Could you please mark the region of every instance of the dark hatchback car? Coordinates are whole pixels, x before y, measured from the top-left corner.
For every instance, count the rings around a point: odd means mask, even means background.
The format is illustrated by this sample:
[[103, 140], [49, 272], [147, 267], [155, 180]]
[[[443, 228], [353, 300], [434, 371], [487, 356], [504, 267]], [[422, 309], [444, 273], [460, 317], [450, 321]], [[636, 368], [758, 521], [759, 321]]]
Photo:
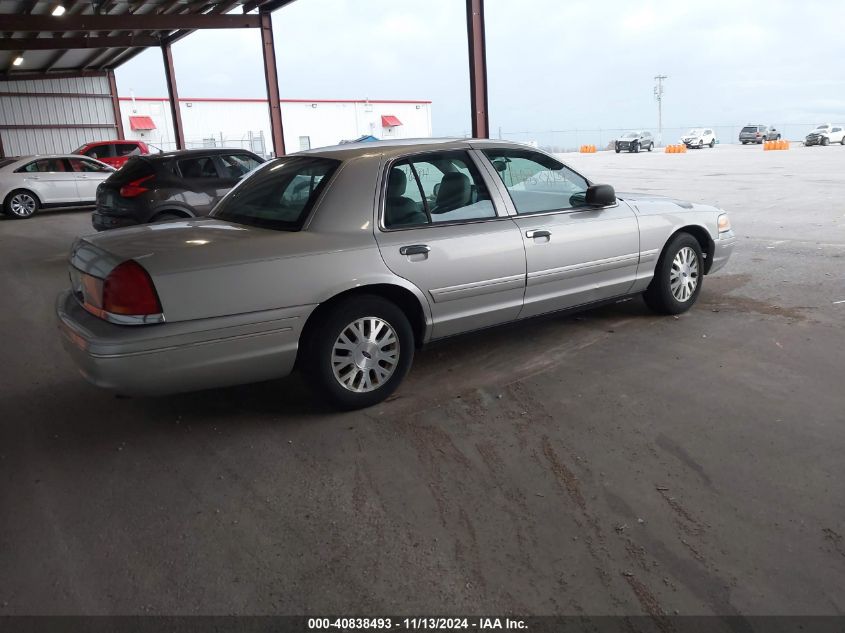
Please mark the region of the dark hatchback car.
[[96, 209], [92, 216], [92, 224], [97, 231], [142, 224], [208, 215], [217, 202], [246, 174], [262, 163], [263, 159], [249, 151], [237, 149], [204, 149], [200, 150], [185, 150], [145, 156], [134, 156], [118, 171], [98, 186], [96, 201]]

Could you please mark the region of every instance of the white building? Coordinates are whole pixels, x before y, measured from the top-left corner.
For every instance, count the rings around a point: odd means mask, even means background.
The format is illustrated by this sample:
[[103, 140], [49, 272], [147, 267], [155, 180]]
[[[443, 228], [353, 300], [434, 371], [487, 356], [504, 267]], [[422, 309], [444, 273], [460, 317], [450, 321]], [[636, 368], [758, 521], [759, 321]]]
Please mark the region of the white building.
[[[337, 144], [343, 140], [352, 140], [368, 134], [379, 139], [431, 137], [431, 101], [343, 100], [281, 100], [285, 147], [288, 152]], [[179, 103], [186, 148], [214, 146], [243, 147], [268, 157], [272, 151], [268, 104], [266, 99], [242, 99], [180, 98]], [[120, 97], [120, 107], [125, 137], [129, 139], [142, 140], [164, 150], [176, 149], [170, 108], [167, 98]]]

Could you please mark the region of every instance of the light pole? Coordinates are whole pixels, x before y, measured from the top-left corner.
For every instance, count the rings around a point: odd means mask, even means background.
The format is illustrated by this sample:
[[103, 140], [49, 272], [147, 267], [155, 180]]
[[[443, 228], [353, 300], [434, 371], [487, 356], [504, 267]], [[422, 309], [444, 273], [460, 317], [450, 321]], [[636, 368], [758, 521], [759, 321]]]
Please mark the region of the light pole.
[[665, 75], [658, 75], [654, 77], [656, 82], [654, 89], [654, 95], [658, 105], [658, 144], [662, 146], [662, 100], [664, 91], [663, 88], [663, 81], [669, 77]]

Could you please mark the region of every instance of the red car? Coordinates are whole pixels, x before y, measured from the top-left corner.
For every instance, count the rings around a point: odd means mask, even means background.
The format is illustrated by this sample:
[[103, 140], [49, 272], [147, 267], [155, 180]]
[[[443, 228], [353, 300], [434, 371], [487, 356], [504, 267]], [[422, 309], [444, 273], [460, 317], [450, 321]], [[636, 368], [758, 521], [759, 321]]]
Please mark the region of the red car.
[[109, 140], [111, 141], [90, 142], [73, 151], [73, 153], [87, 156], [98, 160], [118, 169], [126, 163], [131, 156], [151, 154], [149, 148], [143, 141], [127, 140]]

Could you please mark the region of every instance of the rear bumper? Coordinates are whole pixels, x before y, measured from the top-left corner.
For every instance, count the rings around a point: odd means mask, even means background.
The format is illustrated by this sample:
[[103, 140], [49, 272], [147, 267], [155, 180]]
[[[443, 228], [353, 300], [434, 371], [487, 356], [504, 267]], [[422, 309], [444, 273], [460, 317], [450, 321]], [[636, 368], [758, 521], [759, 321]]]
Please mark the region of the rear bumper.
[[136, 226], [140, 223], [133, 218], [129, 217], [109, 215], [96, 211], [92, 215], [92, 226], [98, 231], [102, 231], [110, 229], [127, 227], [132, 226]]
[[727, 263], [733, 251], [737, 240], [733, 231], [728, 231], [719, 235], [719, 239], [715, 240], [715, 244], [713, 260], [708, 273], [709, 275], [723, 268]]
[[292, 371], [296, 358], [299, 338], [304, 323], [314, 306], [301, 307], [193, 321], [142, 326], [125, 326], [108, 323], [86, 312], [67, 290], [58, 296], [56, 307], [59, 329], [64, 347], [76, 364], [81, 375], [94, 385], [129, 395], [159, 395], [235, 385], [284, 377]]

